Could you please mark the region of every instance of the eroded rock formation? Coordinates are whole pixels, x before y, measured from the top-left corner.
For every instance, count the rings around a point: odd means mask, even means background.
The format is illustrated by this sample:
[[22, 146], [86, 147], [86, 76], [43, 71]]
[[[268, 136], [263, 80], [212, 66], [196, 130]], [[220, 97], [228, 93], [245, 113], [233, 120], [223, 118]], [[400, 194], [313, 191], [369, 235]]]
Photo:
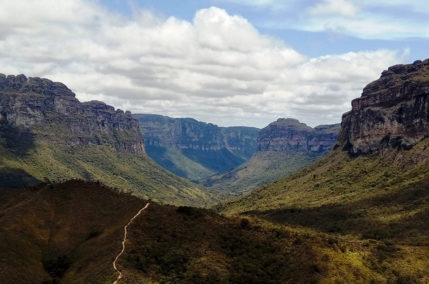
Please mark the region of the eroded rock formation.
[[402, 149], [408, 149], [423, 139], [429, 136], [429, 59], [422, 61], [417, 61], [412, 64], [393, 66], [384, 71], [379, 79], [367, 85], [364, 89], [361, 97], [352, 101], [352, 110], [344, 114], [342, 120], [339, 141], [343, 148], [353, 155], [365, 154], [377, 152], [387, 147], [392, 147]]
[[15, 76], [11, 75], [7, 76], [0, 74], [0, 121], [17, 128], [28, 129], [40, 139], [44, 139], [68, 146], [102, 145], [108, 145], [118, 150], [123, 150], [133, 153], [140, 153], [144, 152], [143, 138], [140, 132], [137, 120], [132, 117], [130, 112], [124, 112], [102, 102], [94, 101], [82, 103], [76, 98], [74, 93], [63, 84], [40, 78], [28, 78], [23, 75]]

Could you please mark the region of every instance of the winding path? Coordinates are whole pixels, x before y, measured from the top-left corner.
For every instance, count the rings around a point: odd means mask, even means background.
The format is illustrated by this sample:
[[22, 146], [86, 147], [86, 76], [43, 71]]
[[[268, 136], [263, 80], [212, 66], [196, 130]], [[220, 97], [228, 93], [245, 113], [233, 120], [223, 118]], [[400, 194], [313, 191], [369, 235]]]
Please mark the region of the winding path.
[[117, 267], [117, 262], [122, 254], [124, 253], [125, 249], [125, 245], [127, 238], [127, 230], [129, 225], [131, 225], [134, 220], [146, 209], [147, 209], [150, 204], [151, 203], [147, 203], [144, 207], [139, 210], [130, 220], [126, 226], [124, 228], [124, 236], [122, 242], [122, 249], [118, 255], [115, 258], [113, 262], [113, 267], [115, 271], [119, 274], [117, 278], [113, 283], [113, 284], [117, 284], [120, 279], [123, 278], [123, 274], [122, 273]]

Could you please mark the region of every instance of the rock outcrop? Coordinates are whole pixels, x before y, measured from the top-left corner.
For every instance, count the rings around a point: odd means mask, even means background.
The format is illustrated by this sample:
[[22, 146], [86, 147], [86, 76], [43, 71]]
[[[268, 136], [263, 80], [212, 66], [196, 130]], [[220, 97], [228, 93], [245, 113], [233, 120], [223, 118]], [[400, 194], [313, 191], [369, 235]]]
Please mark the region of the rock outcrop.
[[324, 153], [331, 150], [337, 139], [337, 135], [339, 130], [339, 124], [318, 126], [314, 128], [312, 128], [303, 123], [302, 123], [295, 119], [287, 118], [281, 118], [270, 124], [259, 132], [257, 140], [258, 146], [258, 151], [296, 152], [320, 153]]
[[408, 149], [423, 139], [429, 136], [429, 59], [422, 61], [417, 61], [412, 64], [393, 66], [384, 71], [379, 79], [367, 85], [364, 89], [361, 97], [352, 101], [352, 110], [343, 115], [339, 140], [340, 145], [352, 155], [366, 154], [381, 151], [387, 147], [392, 147], [402, 149]]
[[82, 103], [76, 98], [74, 93], [63, 84], [40, 78], [28, 78], [23, 75], [15, 76], [11, 75], [7, 76], [0, 74], [0, 121], [17, 128], [28, 129], [40, 139], [44, 139], [68, 146], [108, 145], [118, 150], [122, 150], [133, 153], [144, 153], [143, 139], [139, 129], [138, 121], [132, 117], [130, 112], [124, 112], [102, 102], [94, 101]]
[[211, 123], [206, 123], [190, 118], [173, 118], [165, 116], [148, 114], [136, 114], [135, 117], [139, 120], [141, 128], [144, 134], [146, 146], [176, 147], [180, 149], [189, 149], [203, 151], [218, 151], [224, 148], [240, 156], [249, 158], [256, 150], [256, 141], [255, 139], [259, 129], [251, 127], [220, 127]]
[[180, 176], [196, 180], [218, 173], [227, 171], [232, 169], [246, 161], [254, 154], [257, 148], [256, 139], [259, 129], [251, 127], [220, 127], [210, 123], [206, 123], [190, 118], [173, 118], [165, 116], [150, 114], [137, 114], [133, 116], [139, 120], [141, 129], [145, 138], [145, 145], [148, 155], [165, 168]]
[[259, 186], [270, 183], [313, 163], [331, 150], [336, 141], [340, 125], [339, 124], [318, 126], [314, 128], [308, 126], [295, 119], [287, 118], [281, 118], [276, 121], [271, 123], [260, 131], [257, 138], [258, 150], [247, 162], [231, 171], [217, 175], [211, 176], [201, 182], [206, 186], [211, 187], [221, 190], [228, 191], [232, 194], [237, 195], [245, 193]]

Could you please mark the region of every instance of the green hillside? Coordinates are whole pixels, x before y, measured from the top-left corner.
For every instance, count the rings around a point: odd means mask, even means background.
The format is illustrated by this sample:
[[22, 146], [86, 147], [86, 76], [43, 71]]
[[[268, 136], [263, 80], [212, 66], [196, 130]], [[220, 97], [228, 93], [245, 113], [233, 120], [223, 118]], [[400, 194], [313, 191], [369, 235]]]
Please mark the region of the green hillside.
[[118, 188], [122, 191], [129, 192], [143, 198], [155, 200], [164, 203], [183, 205], [205, 206], [213, 200], [211, 195], [199, 187], [164, 170], [144, 154], [133, 154], [126, 152], [117, 152], [106, 146], [96, 146], [77, 149], [62, 149], [45, 142], [35, 142], [34, 147], [24, 155], [17, 156], [0, 145], [0, 174], [10, 178], [0, 180], [0, 187], [18, 187], [28, 184], [22, 181], [23, 177], [29, 180], [30, 185], [46, 179], [53, 181], [58, 181], [73, 178], [81, 178], [87, 180], [102, 181], [107, 185]]
[[[118, 267], [123, 274], [122, 283], [371, 283], [424, 283], [429, 277], [427, 270], [429, 251], [425, 246], [398, 246], [385, 241], [371, 240], [357, 240], [342, 236], [323, 233], [309, 229], [286, 227], [247, 217], [231, 218], [220, 216], [209, 210], [186, 207], [165, 206], [151, 202], [148, 208], [129, 226], [125, 251], [118, 260]], [[2, 266], [0, 277], [8, 283], [112, 283], [118, 276], [111, 264], [120, 251], [124, 227], [139, 209], [146, 205], [147, 201], [114, 191], [100, 184], [74, 180], [56, 184], [46, 184], [24, 190], [10, 191], [0, 190], [0, 196], [4, 202], [0, 206], [0, 259]]]
[[57, 181], [74, 178], [78, 178], [95, 181], [99, 180], [108, 185], [144, 198], [151, 199], [164, 203], [183, 205], [206, 206], [214, 200], [213, 195], [204, 189], [163, 169], [146, 155], [143, 140], [137, 121], [128, 113], [97, 101], [82, 103], [75, 98], [75, 94], [63, 84], [40, 78], [28, 78], [23, 75], [11, 76], [4, 77], [0, 84], [0, 187], [17, 188], [46, 180]]
[[315, 154], [300, 152], [290, 153], [267, 151], [261, 151], [254, 154], [250, 160], [232, 171], [216, 175], [214, 175], [200, 181], [202, 185], [226, 191], [233, 195], [240, 195], [250, 191], [262, 185], [270, 183], [296, 171], [306, 166], [311, 164], [320, 157], [320, 154]]

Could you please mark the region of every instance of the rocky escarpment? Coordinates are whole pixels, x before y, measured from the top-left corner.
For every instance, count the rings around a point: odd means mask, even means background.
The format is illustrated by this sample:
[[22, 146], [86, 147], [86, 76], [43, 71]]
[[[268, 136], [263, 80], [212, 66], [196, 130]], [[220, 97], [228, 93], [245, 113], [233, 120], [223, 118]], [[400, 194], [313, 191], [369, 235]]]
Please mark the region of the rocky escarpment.
[[256, 137], [259, 129], [250, 127], [220, 127], [214, 124], [201, 122], [190, 118], [173, 118], [165, 116], [149, 114], [138, 114], [134, 115], [138, 120], [145, 138], [145, 145], [148, 155], [161, 165], [176, 174], [193, 180], [197, 180], [217, 173], [230, 170], [246, 161], [253, 155], [256, 150]]
[[423, 139], [429, 136], [429, 59], [422, 61], [417, 61], [412, 64], [404, 65], [396, 65], [383, 72], [380, 78], [365, 87], [361, 97], [352, 101], [352, 110], [343, 115], [339, 140], [343, 148], [353, 155], [365, 154], [379, 151], [387, 147], [392, 147], [402, 149], [408, 149]]
[[145, 144], [149, 146], [176, 147], [182, 149], [189, 149], [203, 151], [218, 151], [224, 149], [228, 150], [243, 158], [248, 158], [256, 151], [256, 136], [259, 129], [251, 127], [220, 127], [211, 123], [201, 122], [191, 118], [173, 118], [165, 116], [148, 114], [138, 114], [134, 116], [139, 120], [145, 139]]
[[211, 176], [201, 182], [206, 186], [227, 191], [234, 195], [243, 194], [259, 186], [270, 183], [313, 163], [327, 153], [332, 148], [336, 141], [339, 128], [339, 124], [319, 126], [312, 128], [301, 122], [295, 119], [286, 118], [281, 118], [261, 130], [257, 136], [258, 149], [252, 157], [247, 162], [228, 172], [217, 175]]
[[138, 122], [132, 117], [130, 112], [124, 112], [120, 109], [116, 110], [102, 102], [94, 101], [82, 103], [77, 100], [74, 93], [63, 84], [40, 78], [28, 78], [23, 75], [15, 76], [11, 75], [7, 76], [0, 74], [0, 120], [2, 124], [6, 124], [11, 127], [26, 130], [30, 130], [32, 134], [37, 135], [38, 139], [42, 139], [68, 146], [108, 145], [118, 150], [122, 150], [132, 153], [140, 153], [144, 152], [143, 138], [140, 132]]
[[302, 123], [295, 119], [287, 118], [281, 118], [265, 127], [260, 131], [257, 139], [258, 147], [258, 151], [296, 152], [320, 153], [324, 153], [331, 150], [336, 141], [339, 128], [339, 124], [331, 125], [323, 125], [312, 128], [303, 123]]

